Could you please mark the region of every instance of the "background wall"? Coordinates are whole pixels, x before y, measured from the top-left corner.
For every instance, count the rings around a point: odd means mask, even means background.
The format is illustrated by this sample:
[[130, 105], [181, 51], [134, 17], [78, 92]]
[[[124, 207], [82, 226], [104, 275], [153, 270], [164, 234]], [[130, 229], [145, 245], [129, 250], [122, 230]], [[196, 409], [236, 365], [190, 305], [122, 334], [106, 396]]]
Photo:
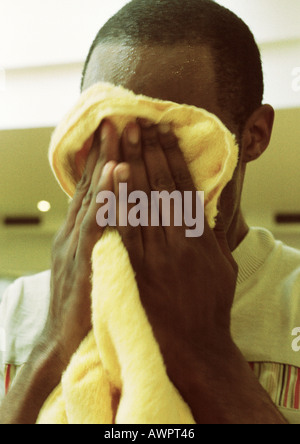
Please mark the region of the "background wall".
[[[34, 273], [50, 267], [50, 254], [53, 237], [65, 217], [68, 201], [55, 181], [48, 165], [47, 154], [49, 142], [53, 129], [78, 98], [82, 67], [90, 45], [98, 30], [126, 1], [116, 0], [42, 0], [1, 0], [0, 9], [0, 276], [14, 278], [21, 275]], [[299, 224], [277, 224], [275, 218], [277, 213], [300, 213], [300, 195], [298, 175], [300, 163], [300, 26], [300, 0], [289, 0], [288, 4], [280, 0], [221, 0], [217, 2], [230, 8], [245, 20], [253, 31], [262, 52], [266, 84], [265, 102], [273, 105], [276, 110], [275, 128], [270, 148], [262, 158], [249, 167], [243, 202], [243, 208], [250, 224], [265, 226], [273, 231], [277, 237], [300, 249]], [[5, 218], [18, 216], [41, 217], [41, 223], [36, 226], [9, 227], [4, 224]], [[37, 203], [42, 200], [50, 202], [52, 211], [42, 214], [37, 208]]]

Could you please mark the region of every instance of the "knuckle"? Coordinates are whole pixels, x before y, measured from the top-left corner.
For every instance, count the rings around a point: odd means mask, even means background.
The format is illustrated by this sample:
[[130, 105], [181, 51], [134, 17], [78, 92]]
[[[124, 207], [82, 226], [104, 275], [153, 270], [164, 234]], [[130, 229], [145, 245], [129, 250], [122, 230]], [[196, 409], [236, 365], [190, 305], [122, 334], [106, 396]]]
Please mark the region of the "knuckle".
[[86, 194], [82, 202], [82, 206], [86, 208], [87, 207], [89, 207], [93, 199], [94, 195], [93, 190], [89, 189]]
[[174, 182], [170, 178], [160, 175], [155, 175], [152, 180], [152, 189], [155, 191], [161, 191], [165, 190], [171, 192], [176, 190], [176, 188]]
[[138, 163], [136, 162], [141, 162], [141, 153], [139, 151], [135, 150], [130, 150], [132, 151], [127, 152], [127, 160], [131, 162]]
[[185, 188], [190, 188], [193, 186], [193, 182], [191, 177], [189, 173], [187, 171], [177, 170], [178, 171], [174, 172], [174, 179], [176, 184], [179, 184]]
[[56, 234], [53, 240], [52, 245], [52, 255], [55, 255], [61, 248], [64, 243], [65, 239], [65, 226], [62, 226], [61, 228]]
[[87, 215], [86, 216], [83, 220], [80, 227], [80, 235], [85, 238], [88, 236], [94, 235], [97, 230], [100, 230], [99, 226], [97, 224], [96, 217], [94, 218], [92, 218]]
[[[150, 271], [149, 276], [149, 281], [151, 281], [151, 276], [153, 276], [153, 274], [157, 276], [163, 280], [165, 280], [166, 274], [166, 269], [167, 271], [170, 264], [170, 261], [168, 257], [168, 255], [162, 253], [162, 250], [158, 256], [156, 251], [155, 250], [150, 248], [146, 252], [144, 258], [144, 265], [146, 269]], [[152, 259], [155, 257], [155, 260]]]
[[92, 225], [90, 220], [88, 219], [90, 218], [85, 217], [82, 222], [80, 226], [80, 234], [81, 236], [85, 236], [89, 234], [91, 231]]
[[158, 146], [158, 140], [156, 136], [157, 135], [152, 134], [148, 134], [150, 135], [146, 135], [143, 139], [143, 143], [144, 147], [145, 148], [149, 150], [156, 150]]
[[169, 135], [168, 136], [162, 137], [162, 146], [165, 151], [172, 151], [179, 150], [178, 140], [177, 140], [175, 136]]
[[82, 176], [80, 180], [77, 185], [76, 190], [76, 191], [81, 193], [84, 192], [88, 192], [90, 181], [89, 176], [86, 171], [85, 171]]
[[134, 227], [128, 226], [126, 230], [123, 231], [123, 233], [121, 233], [122, 238], [126, 246], [129, 248], [136, 249], [134, 248], [139, 238], [138, 237], [138, 227]]

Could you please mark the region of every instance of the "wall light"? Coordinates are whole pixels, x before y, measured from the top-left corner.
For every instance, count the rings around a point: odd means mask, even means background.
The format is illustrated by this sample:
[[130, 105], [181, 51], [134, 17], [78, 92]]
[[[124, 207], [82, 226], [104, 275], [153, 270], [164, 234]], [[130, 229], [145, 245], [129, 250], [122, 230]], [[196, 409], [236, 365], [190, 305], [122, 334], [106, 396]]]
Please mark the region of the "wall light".
[[47, 201], [40, 201], [39, 203], [38, 201], [37, 207], [40, 212], [45, 212], [43, 213], [49, 212], [51, 208], [51, 204]]

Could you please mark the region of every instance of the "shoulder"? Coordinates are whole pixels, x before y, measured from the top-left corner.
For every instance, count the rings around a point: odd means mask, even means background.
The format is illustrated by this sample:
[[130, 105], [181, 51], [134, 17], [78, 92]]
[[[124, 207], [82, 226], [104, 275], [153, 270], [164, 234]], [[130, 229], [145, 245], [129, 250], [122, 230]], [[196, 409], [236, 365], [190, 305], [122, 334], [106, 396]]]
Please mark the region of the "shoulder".
[[50, 271], [46, 271], [36, 275], [21, 278], [17, 280], [9, 286], [3, 296], [0, 307], [0, 328], [2, 332], [2, 351], [5, 362], [17, 365], [23, 364], [27, 359], [36, 340], [42, 331], [46, 322], [50, 299]]
[[263, 228], [252, 227], [244, 240], [233, 253], [235, 259], [240, 269], [239, 284], [252, 284], [258, 281], [271, 284], [272, 282], [276, 282], [284, 280], [292, 275], [296, 275], [300, 273], [300, 250], [288, 246], [281, 241], [275, 239], [271, 232]]
[[293, 248], [278, 240], [275, 240], [275, 247], [273, 253], [273, 254], [278, 255], [278, 259], [282, 258], [286, 260], [285, 261], [282, 265], [284, 266], [284, 269], [297, 268], [295, 269], [300, 268], [300, 250]]
[[[282, 294], [286, 296], [287, 292], [293, 294], [298, 303], [299, 308], [300, 310], [300, 251], [287, 245], [280, 241], [275, 241], [275, 245], [269, 260], [269, 264], [268, 265], [270, 270], [271, 276], [275, 283], [280, 286], [282, 290]], [[300, 312], [298, 310], [298, 317]]]
[[300, 326], [300, 251], [290, 247], [280, 241], [274, 239], [273, 235], [265, 229], [251, 229], [250, 235], [238, 252], [241, 266], [240, 281], [238, 285], [232, 310], [232, 328], [233, 336], [249, 362], [276, 362], [290, 365], [300, 368], [300, 353], [295, 353], [292, 348], [293, 337], [292, 332]]
[[272, 311], [280, 308], [279, 314], [288, 314], [296, 323], [296, 317], [299, 324], [300, 304], [300, 251], [287, 245], [281, 241], [275, 239], [272, 233], [265, 229], [257, 228], [252, 228], [243, 246], [242, 244], [238, 253], [242, 267], [242, 278], [237, 290], [237, 298], [240, 294], [252, 307], [256, 304], [259, 309], [264, 305], [264, 313], [268, 309]]
[[45, 292], [50, 294], [50, 280], [51, 274], [50, 270], [34, 275], [30, 276], [22, 277], [18, 279], [8, 286], [3, 296], [1, 304], [1, 309], [10, 310], [15, 310], [28, 305], [32, 308], [32, 302], [35, 301], [39, 304], [44, 302]]

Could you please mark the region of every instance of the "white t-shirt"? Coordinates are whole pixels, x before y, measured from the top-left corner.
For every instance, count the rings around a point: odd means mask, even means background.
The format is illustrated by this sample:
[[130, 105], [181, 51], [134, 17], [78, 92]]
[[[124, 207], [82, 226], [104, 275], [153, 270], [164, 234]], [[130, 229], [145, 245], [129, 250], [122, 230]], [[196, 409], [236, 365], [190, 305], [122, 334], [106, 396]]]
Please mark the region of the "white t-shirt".
[[[300, 424], [300, 251], [293, 249], [274, 239], [269, 231], [259, 228], [251, 228], [249, 234], [234, 252], [233, 255], [239, 266], [239, 273], [235, 298], [232, 310], [232, 321], [231, 326], [233, 339], [241, 351], [263, 386], [279, 409], [291, 424]], [[19, 279], [9, 287], [3, 297], [0, 309], [0, 400], [4, 396], [5, 386], [9, 386], [13, 375], [27, 359], [46, 322], [50, 296], [50, 270], [38, 275]]]

